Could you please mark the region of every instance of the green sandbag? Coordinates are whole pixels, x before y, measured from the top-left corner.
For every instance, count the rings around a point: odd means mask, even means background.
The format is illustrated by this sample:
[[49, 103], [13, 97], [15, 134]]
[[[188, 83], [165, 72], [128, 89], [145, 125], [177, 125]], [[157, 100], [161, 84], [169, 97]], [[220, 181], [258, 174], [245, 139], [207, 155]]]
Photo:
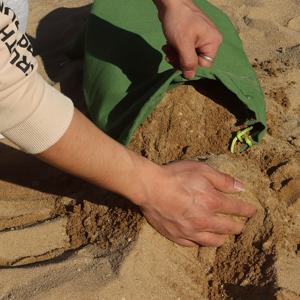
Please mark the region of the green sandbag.
[[[151, 0], [95, 0], [87, 25], [85, 41], [85, 62], [84, 89], [88, 110], [94, 122], [105, 132], [122, 143], [127, 145], [136, 129], [156, 107], [167, 90], [178, 84], [186, 82], [180, 71], [174, 69], [164, 59], [164, 55], [161, 48], [166, 43], [158, 17], [156, 8]], [[214, 64], [213, 68], [198, 68], [195, 80], [206, 78], [220, 81], [242, 101], [249, 113], [245, 125], [255, 125], [256, 130], [253, 137], [258, 142], [265, 132], [266, 122], [264, 97], [256, 76], [244, 52], [241, 40], [227, 16], [220, 10], [204, 0], [196, 0], [195, 2], [214, 22], [222, 33], [224, 40]]]

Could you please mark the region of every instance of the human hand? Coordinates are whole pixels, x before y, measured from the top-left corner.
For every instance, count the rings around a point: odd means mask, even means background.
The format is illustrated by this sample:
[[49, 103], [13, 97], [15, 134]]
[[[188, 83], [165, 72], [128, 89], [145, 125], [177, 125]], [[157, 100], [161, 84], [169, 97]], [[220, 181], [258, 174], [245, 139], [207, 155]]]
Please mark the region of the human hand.
[[244, 226], [243, 222], [234, 220], [224, 215], [232, 215], [244, 217], [252, 217], [255, 213], [256, 209], [251, 205], [234, 198], [232, 194], [243, 190], [243, 186], [241, 183], [230, 176], [220, 172], [203, 163], [188, 161], [182, 161], [163, 166], [163, 178], [158, 178], [154, 187], [148, 191], [148, 195], [146, 200], [140, 204], [142, 212], [150, 224], [159, 232], [167, 238], [183, 246], [221, 246], [225, 241], [228, 235], [241, 233]]
[[162, 48], [167, 55], [167, 59], [174, 67], [182, 70], [183, 74], [188, 80], [195, 76], [197, 66], [210, 67], [213, 62], [203, 56], [207, 56], [214, 59], [222, 42], [222, 36], [212, 21], [190, 0], [156, 0], [155, 2], [158, 8], [160, 18], [167, 41], [167, 45]]

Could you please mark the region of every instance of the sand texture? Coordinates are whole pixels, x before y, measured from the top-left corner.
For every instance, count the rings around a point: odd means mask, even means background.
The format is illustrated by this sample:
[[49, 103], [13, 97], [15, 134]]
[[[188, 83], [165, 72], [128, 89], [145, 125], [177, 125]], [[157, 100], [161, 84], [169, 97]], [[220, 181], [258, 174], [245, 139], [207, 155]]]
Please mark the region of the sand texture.
[[[244, 43], [249, 59], [256, 71], [266, 96], [268, 132], [264, 140], [258, 145], [242, 154], [230, 154], [229, 142], [233, 132], [240, 128], [244, 117], [234, 96], [218, 83], [204, 80], [188, 85], [180, 86], [168, 92], [158, 107], [137, 130], [130, 145], [131, 149], [159, 164], [181, 159], [201, 160], [245, 182], [247, 191], [240, 195], [241, 200], [253, 203], [257, 208], [257, 215], [248, 221], [243, 234], [228, 239], [225, 245], [219, 248], [186, 248], [178, 246], [162, 237], [144, 221], [138, 209], [121, 197], [96, 188], [80, 180], [67, 175], [19, 151], [5, 139], [0, 146], [0, 299], [35, 300], [153, 299], [210, 300], [232, 299], [237, 300], [293, 300], [300, 299], [300, 47], [300, 2], [296, 0], [213, 0], [212, 2], [226, 11], [234, 23]], [[82, 98], [82, 61], [70, 61], [65, 52], [85, 21], [90, 1], [78, 0], [44, 1], [30, 0], [30, 19], [28, 31], [40, 62], [40, 72], [48, 82], [72, 98], [77, 106], [84, 110]]]

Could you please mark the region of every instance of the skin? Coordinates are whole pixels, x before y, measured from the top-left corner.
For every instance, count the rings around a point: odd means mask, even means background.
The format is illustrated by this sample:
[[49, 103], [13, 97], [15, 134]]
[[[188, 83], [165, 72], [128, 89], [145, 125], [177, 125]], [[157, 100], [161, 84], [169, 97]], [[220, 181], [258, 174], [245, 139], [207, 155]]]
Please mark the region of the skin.
[[129, 150], [106, 135], [101, 131], [79, 111], [75, 110], [74, 116], [70, 126], [62, 138], [54, 145], [37, 157], [54, 166], [94, 184], [122, 195], [140, 207], [146, 218], [153, 227], [167, 238], [179, 244], [186, 246], [194, 246], [199, 244], [207, 246], [222, 246], [228, 234], [239, 234], [243, 228], [243, 223], [231, 220], [224, 215], [234, 215], [246, 217], [251, 217], [255, 212], [255, 208], [251, 205], [245, 203], [234, 198], [231, 194], [242, 191], [243, 187], [241, 183], [228, 175], [218, 172], [204, 163], [187, 161], [176, 162], [165, 166], [159, 166]]
[[167, 56], [167, 59], [174, 67], [182, 70], [184, 76], [189, 79], [195, 76], [197, 66], [210, 67], [213, 63], [204, 59], [196, 53], [201, 53], [214, 59], [222, 42], [222, 35], [212, 22], [191, 0], [158, 0], [154, 2], [158, 8], [158, 12], [167, 41], [167, 43], [163, 48]]
[[[229, 216], [239, 216], [248, 218], [254, 215], [256, 210], [253, 206], [236, 199], [234, 194], [244, 190], [243, 184], [230, 176], [217, 171], [202, 162], [182, 161], [163, 166], [159, 166], [127, 149], [106, 135], [76, 109], [73, 119], [68, 129], [62, 138], [53, 146], [37, 156], [48, 163], [94, 184], [122, 195], [138, 205], [149, 223], [159, 232], [167, 238], [181, 245], [188, 246], [219, 246], [224, 243], [228, 235], [241, 233], [245, 225], [240, 221], [234, 221]], [[167, 42], [165, 49], [170, 61], [181, 69], [187, 78], [193, 77], [198, 65], [209, 67], [210, 63], [197, 56], [196, 50], [214, 58], [222, 41], [221, 35], [210, 20], [190, 0], [160, 0], [155, 2], [158, 8], [160, 18], [166, 36]]]

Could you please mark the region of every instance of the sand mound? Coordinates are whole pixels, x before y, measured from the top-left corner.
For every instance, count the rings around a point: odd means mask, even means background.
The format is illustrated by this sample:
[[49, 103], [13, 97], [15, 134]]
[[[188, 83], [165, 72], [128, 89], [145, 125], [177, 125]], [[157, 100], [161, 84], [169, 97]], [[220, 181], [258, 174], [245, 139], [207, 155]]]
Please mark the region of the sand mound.
[[[168, 92], [164, 98], [155, 110], [146, 120], [135, 133], [130, 148], [140, 153], [149, 159], [161, 164], [180, 159], [195, 157], [201, 155], [227, 153], [229, 148], [233, 133], [237, 131], [245, 116], [242, 114], [245, 110], [244, 106], [236, 98], [236, 96], [226, 89], [221, 83], [209, 80], [201, 80], [192, 84], [180, 86]], [[238, 116], [239, 120], [235, 117]]]

